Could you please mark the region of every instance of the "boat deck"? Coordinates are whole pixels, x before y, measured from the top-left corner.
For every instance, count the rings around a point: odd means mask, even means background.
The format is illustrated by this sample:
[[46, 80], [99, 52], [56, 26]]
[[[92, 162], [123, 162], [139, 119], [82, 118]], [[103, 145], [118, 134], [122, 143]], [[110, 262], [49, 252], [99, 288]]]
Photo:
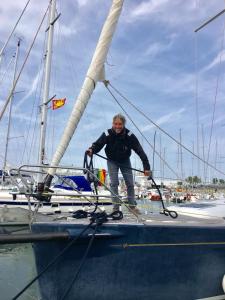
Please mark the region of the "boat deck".
[[[150, 225], [155, 226], [159, 225], [172, 226], [195, 226], [193, 227], [200, 226], [220, 226], [225, 227], [225, 219], [220, 217], [216, 218], [216, 217], [201, 218], [194, 216], [178, 215], [176, 219], [171, 218], [170, 216], [166, 216], [158, 212], [145, 214], [142, 214], [137, 217], [126, 209], [123, 213], [124, 217], [120, 220], [113, 220], [109, 218], [107, 222], [103, 225], [111, 224], [119, 225]], [[62, 214], [57, 216], [58, 215], [52, 216], [52, 221], [46, 220], [37, 220], [36, 223], [66, 224], [71, 225], [79, 224], [80, 225], [85, 225], [89, 224], [90, 220], [89, 218], [79, 219], [74, 218], [70, 215], [66, 214]], [[109, 213], [111, 209], [106, 209], [106, 212]]]

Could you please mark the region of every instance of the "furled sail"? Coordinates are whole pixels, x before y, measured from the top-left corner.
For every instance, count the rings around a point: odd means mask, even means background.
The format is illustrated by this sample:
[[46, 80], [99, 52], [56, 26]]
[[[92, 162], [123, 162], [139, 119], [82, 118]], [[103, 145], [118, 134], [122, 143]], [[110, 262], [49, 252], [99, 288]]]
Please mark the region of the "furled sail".
[[[71, 139], [80, 120], [88, 102], [91, 96], [96, 85], [98, 80], [102, 79], [102, 75], [104, 70], [104, 65], [111, 41], [121, 12], [124, 0], [113, 0], [112, 5], [104, 25], [94, 54], [92, 60], [82, 87], [69, 119], [66, 127], [63, 134], [60, 142], [51, 162], [51, 166], [58, 166], [68, 146]], [[48, 171], [49, 176], [47, 182], [54, 174], [57, 169], [50, 168]]]

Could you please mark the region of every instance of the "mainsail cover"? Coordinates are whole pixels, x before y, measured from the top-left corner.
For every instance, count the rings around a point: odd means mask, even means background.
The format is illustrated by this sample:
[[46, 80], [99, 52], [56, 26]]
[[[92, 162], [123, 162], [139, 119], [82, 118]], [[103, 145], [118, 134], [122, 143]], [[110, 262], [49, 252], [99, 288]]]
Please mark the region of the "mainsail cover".
[[[112, 5], [107, 18], [104, 25], [94, 54], [85, 79], [80, 92], [78, 96], [67, 124], [59, 144], [54, 155], [50, 166], [58, 166], [68, 146], [70, 141], [81, 118], [95, 87], [95, 86], [102, 75], [103, 68], [112, 38], [115, 31], [116, 27], [122, 8], [124, 0], [113, 0]], [[53, 176], [57, 170], [54, 168], [49, 168], [48, 174]]]

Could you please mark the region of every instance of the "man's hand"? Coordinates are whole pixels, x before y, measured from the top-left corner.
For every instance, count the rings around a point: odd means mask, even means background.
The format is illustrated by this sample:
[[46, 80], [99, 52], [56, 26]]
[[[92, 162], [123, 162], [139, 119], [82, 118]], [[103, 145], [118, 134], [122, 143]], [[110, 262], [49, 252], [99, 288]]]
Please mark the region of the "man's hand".
[[144, 170], [144, 175], [148, 177], [150, 176], [151, 178], [152, 174], [151, 170]]
[[89, 155], [88, 156], [92, 157], [91, 156], [93, 155], [93, 151], [92, 148], [87, 148], [89, 149], [85, 152]]

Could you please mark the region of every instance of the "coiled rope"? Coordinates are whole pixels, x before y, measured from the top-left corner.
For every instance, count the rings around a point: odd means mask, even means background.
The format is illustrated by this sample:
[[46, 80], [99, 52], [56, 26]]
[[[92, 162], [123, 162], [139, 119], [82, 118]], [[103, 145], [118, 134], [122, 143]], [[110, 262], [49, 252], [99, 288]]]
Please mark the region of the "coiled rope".
[[63, 299], [67, 294], [71, 288], [78, 276], [85, 261], [90, 250], [94, 240], [96, 231], [98, 226], [102, 225], [105, 221], [103, 219], [99, 214], [94, 214], [90, 220], [90, 222], [79, 234], [79, 235], [72, 239], [64, 248], [53, 260], [48, 263], [46, 267], [29, 282], [23, 289], [12, 298], [12, 300], [15, 300], [19, 298], [32, 284], [46, 273], [46, 271], [62, 258], [66, 251], [71, 248], [71, 246], [75, 244], [82, 235], [90, 228], [94, 225], [95, 227], [91, 239], [85, 252], [83, 258], [82, 256], [81, 262], [75, 275], [69, 287], [64, 294]]
[[[162, 198], [162, 195], [160, 190], [152, 176], [148, 176], [150, 177], [148, 179], [152, 181], [159, 194], [161, 203], [162, 205], [163, 210], [159, 213], [166, 215], [164, 216], [169, 216], [174, 219], [178, 217], [178, 215], [176, 211], [170, 210], [165, 207], [164, 202]], [[144, 171], [136, 169], [137, 168], [132, 168], [122, 165], [124, 164], [119, 164], [116, 162], [109, 159], [108, 158], [96, 153], [94, 154], [99, 157], [108, 161], [110, 161], [117, 165], [119, 167], [123, 166], [124, 168], [129, 169], [133, 171], [137, 171], [141, 173], [144, 173]]]

